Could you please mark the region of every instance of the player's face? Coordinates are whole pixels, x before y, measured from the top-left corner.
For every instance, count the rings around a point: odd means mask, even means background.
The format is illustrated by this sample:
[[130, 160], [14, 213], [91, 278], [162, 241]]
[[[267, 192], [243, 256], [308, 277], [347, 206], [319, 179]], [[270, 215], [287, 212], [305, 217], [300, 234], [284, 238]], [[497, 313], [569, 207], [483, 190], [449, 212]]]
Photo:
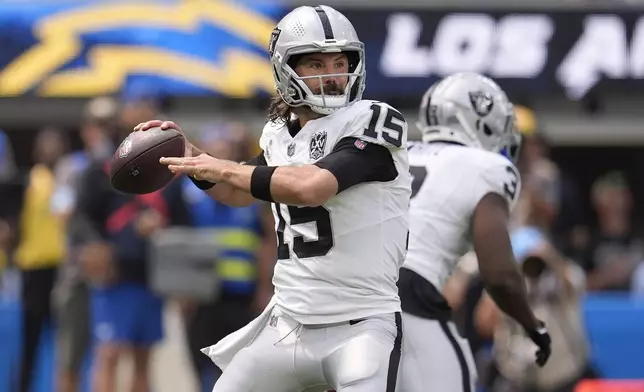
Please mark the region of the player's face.
[[[347, 56], [341, 53], [315, 53], [302, 56], [295, 69], [296, 73], [302, 77], [315, 76], [333, 74], [345, 74], [349, 72], [349, 64]], [[330, 76], [322, 78], [325, 95], [342, 95], [348, 82], [348, 76]], [[322, 87], [320, 83], [320, 78], [311, 78], [304, 80], [306, 84], [314, 94], [321, 94]]]

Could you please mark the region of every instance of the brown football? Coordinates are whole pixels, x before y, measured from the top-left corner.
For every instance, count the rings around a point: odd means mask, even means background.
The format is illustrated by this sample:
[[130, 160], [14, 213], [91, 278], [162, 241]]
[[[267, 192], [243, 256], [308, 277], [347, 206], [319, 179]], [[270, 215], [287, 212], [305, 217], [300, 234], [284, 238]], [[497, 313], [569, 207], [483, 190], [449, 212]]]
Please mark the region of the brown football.
[[111, 183], [113, 188], [119, 191], [130, 194], [145, 194], [154, 192], [162, 188], [172, 180], [174, 174], [168, 170], [167, 166], [159, 163], [160, 157], [184, 157], [185, 139], [179, 131], [172, 129], [162, 130], [157, 126], [146, 131], [139, 131], [133, 132], [123, 141], [114, 154], [111, 166]]

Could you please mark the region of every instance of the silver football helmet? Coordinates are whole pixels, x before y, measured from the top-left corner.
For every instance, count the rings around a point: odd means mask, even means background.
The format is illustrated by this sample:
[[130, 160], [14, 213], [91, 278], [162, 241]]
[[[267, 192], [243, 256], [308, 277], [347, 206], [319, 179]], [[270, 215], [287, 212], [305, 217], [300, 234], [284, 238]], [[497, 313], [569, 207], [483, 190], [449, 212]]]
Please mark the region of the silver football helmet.
[[[284, 17], [278, 24], [271, 35], [269, 43], [269, 51], [276, 88], [282, 99], [290, 106], [308, 106], [314, 111], [321, 114], [329, 114], [338, 109], [361, 99], [365, 86], [365, 63], [364, 44], [360, 41], [352, 24], [343, 14], [328, 6], [303, 6], [295, 9]], [[330, 74], [306, 77], [298, 76], [295, 70], [297, 55], [312, 53], [341, 53], [345, 53], [349, 61], [349, 74]], [[348, 76], [348, 82], [342, 95], [330, 95], [324, 93], [324, 77]], [[304, 81], [312, 78], [319, 78], [322, 89], [321, 94], [314, 94]]]
[[453, 142], [498, 153], [502, 153], [511, 159], [516, 159], [512, 155], [518, 154], [520, 143], [520, 137], [516, 131], [513, 106], [502, 89], [493, 81], [489, 78], [476, 73], [457, 73], [444, 78], [429, 88], [422, 98], [417, 125], [425, 142], [438, 141]]

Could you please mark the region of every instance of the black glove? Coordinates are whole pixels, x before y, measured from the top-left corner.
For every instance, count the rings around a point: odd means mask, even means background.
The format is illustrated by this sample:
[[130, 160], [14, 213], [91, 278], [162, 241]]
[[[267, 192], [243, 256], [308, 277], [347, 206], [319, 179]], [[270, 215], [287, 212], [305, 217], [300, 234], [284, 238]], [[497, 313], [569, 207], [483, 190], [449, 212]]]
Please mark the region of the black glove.
[[536, 363], [539, 367], [543, 367], [548, 360], [551, 354], [551, 338], [547, 331], [545, 324], [542, 322], [540, 322], [541, 326], [536, 329], [531, 331], [527, 331], [529, 337], [539, 348], [536, 354]]

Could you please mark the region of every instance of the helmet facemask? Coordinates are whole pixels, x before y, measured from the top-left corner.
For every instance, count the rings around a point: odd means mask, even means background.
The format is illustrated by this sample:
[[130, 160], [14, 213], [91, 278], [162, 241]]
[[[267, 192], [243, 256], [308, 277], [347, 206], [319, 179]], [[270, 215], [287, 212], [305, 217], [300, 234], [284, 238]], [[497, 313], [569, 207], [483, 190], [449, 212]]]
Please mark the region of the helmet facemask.
[[517, 164], [519, 160], [523, 145], [523, 134], [520, 133], [516, 127], [516, 118], [513, 114], [509, 120], [506, 132], [507, 136], [507, 145], [501, 150], [501, 154], [505, 156], [515, 164]]
[[[316, 113], [327, 115], [362, 98], [365, 84], [364, 49], [361, 43], [342, 45], [336, 44], [331, 46], [309, 45], [288, 48], [282, 58], [277, 53], [273, 61], [273, 70], [278, 92], [282, 98], [289, 106], [295, 107], [308, 106]], [[297, 63], [302, 56], [315, 53], [344, 53], [347, 57], [349, 68], [347, 73], [338, 73], [307, 76], [299, 76], [295, 70]], [[324, 91], [326, 78], [347, 77], [347, 82], [340, 94], [330, 94]], [[320, 93], [316, 94], [305, 82], [311, 79], [318, 79], [320, 87]]]

